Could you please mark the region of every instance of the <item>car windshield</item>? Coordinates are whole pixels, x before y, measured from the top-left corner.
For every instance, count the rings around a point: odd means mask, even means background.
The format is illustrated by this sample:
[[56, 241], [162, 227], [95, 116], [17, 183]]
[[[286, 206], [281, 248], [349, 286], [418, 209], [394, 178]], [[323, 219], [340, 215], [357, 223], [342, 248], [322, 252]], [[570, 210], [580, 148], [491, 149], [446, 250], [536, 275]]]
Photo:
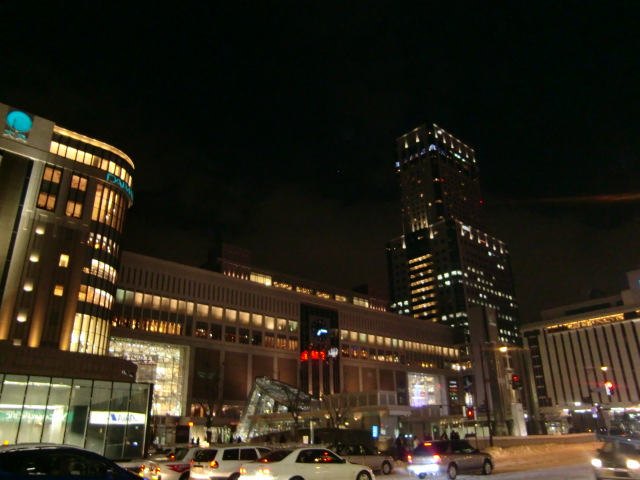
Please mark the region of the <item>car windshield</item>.
[[269, 453], [260, 458], [258, 461], [262, 463], [269, 463], [278, 462], [282, 460], [292, 453], [292, 450], [277, 450]]

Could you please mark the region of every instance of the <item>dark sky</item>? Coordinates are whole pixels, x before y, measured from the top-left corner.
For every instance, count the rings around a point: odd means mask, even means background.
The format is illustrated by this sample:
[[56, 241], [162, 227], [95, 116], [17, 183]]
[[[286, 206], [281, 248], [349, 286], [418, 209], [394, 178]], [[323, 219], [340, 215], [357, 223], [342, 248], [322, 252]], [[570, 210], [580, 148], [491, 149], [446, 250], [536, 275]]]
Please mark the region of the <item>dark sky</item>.
[[366, 283], [386, 287], [385, 242], [401, 234], [399, 196], [394, 170], [396, 138], [419, 125], [434, 122], [475, 149], [485, 196], [487, 231], [510, 245], [517, 292], [524, 321], [537, 319], [540, 310], [584, 299], [593, 288], [610, 295], [626, 287], [626, 272], [640, 266], [639, 183], [640, 120], [640, 2], [588, 1], [521, 2], [443, 1], [203, 1], [197, 2], [1, 1], [0, 100], [122, 149], [136, 164], [134, 183], [135, 203], [128, 216], [124, 248], [197, 266], [205, 261], [210, 245], [222, 241], [252, 249], [254, 265], [342, 287]]

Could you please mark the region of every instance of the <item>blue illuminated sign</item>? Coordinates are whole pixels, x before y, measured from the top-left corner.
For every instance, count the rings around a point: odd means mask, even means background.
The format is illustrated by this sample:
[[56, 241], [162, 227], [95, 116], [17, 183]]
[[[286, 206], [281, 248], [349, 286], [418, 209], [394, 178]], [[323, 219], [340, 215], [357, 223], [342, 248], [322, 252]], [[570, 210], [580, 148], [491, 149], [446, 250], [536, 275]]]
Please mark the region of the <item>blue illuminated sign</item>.
[[31, 129], [33, 124], [33, 120], [31, 116], [21, 111], [14, 110], [14, 111], [9, 112], [6, 118], [6, 123], [4, 131], [4, 135], [20, 141], [27, 142], [28, 133]]
[[121, 179], [115, 175], [111, 173], [107, 173], [106, 178], [107, 181], [118, 186], [124, 190], [126, 191], [126, 192], [131, 198], [133, 201], [134, 196], [132, 191], [130, 187]]
[[379, 436], [379, 426], [377, 425], [373, 425], [372, 428], [372, 437], [374, 438], [378, 438]]

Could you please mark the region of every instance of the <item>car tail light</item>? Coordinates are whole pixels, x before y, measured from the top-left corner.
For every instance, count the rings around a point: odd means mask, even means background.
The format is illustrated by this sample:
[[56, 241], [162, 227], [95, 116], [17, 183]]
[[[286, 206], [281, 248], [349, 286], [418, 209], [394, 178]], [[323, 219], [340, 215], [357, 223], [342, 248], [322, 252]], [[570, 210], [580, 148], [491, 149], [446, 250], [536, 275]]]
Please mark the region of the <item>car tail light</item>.
[[245, 475], [246, 473], [246, 468], [242, 467], [241, 467], [239, 471], [239, 472], [241, 475]]
[[593, 466], [597, 468], [601, 468], [603, 464], [601, 460], [597, 458], [593, 458], [591, 461], [592, 466]]
[[636, 460], [628, 459], [626, 464], [628, 469], [632, 469], [635, 470], [640, 469], [640, 463], [637, 461]]
[[438, 463], [438, 465], [441, 461], [441, 456], [439, 455], [433, 455], [433, 457], [432, 457], [434, 461], [434, 463]]
[[411, 464], [412, 462], [412, 457], [411, 455], [407, 455], [407, 462]]
[[265, 467], [266, 468], [261, 468], [257, 470], [258, 475], [270, 476], [271, 474], [270, 469]]
[[157, 466], [155, 470], [155, 473], [158, 474], [159, 474], [161, 470], [160, 466]]
[[219, 466], [218, 462], [214, 460], [212, 460], [209, 465], [212, 468], [218, 468]]

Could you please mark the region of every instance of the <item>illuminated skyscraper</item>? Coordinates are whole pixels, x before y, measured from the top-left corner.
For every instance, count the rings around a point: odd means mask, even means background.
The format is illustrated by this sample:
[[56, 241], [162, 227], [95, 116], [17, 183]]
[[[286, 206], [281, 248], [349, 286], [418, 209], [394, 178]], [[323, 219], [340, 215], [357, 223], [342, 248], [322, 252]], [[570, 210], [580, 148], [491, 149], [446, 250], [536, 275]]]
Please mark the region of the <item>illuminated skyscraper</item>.
[[[511, 343], [518, 343], [518, 315], [508, 250], [504, 243], [483, 231], [482, 199], [474, 150], [436, 125], [423, 125], [398, 138], [396, 170], [401, 188], [402, 218], [408, 277], [408, 298], [402, 298], [402, 291], [391, 292], [391, 297], [398, 303], [409, 304], [409, 309], [395, 308], [397, 312], [432, 321], [460, 327], [469, 342], [469, 308], [479, 305], [496, 311], [498, 338], [491, 339]], [[389, 263], [393, 267], [394, 259], [389, 255]], [[402, 256], [395, 252], [396, 263]], [[400, 283], [395, 278], [391, 288]], [[401, 243], [395, 241], [396, 250]]]
[[120, 240], [126, 213], [134, 200], [131, 188], [134, 165], [126, 154], [104, 143], [60, 127], [49, 121], [0, 103], [0, 118], [3, 122], [0, 148], [0, 340], [7, 340], [15, 346], [50, 347], [65, 351], [100, 354], [107, 354], [111, 311], [117, 275]]

